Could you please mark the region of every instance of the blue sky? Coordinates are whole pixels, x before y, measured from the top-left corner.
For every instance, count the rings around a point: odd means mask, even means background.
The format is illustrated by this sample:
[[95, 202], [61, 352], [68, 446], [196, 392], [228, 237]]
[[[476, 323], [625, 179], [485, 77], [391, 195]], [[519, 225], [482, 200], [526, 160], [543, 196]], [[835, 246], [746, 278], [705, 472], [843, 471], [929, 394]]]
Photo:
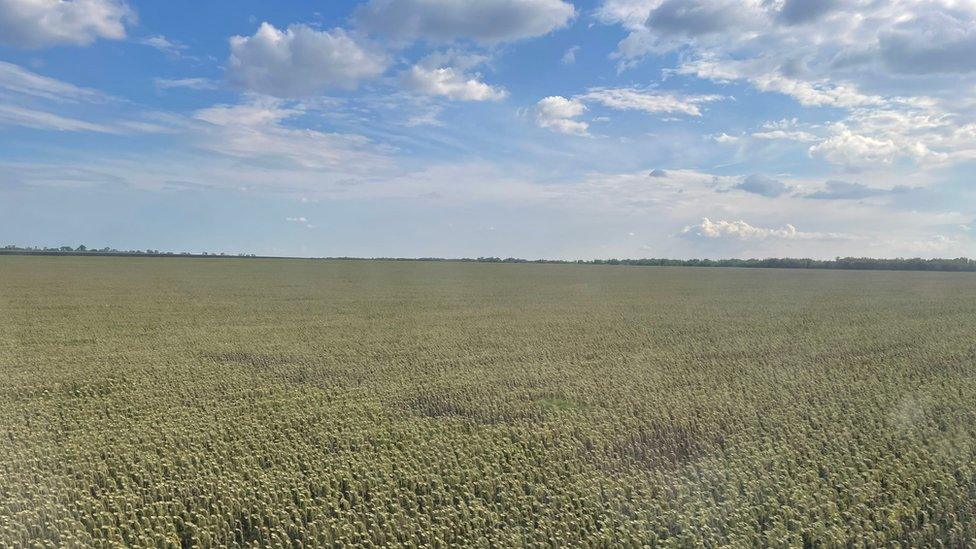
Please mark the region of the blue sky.
[[976, 156], [976, 2], [953, 0], [493, 0], [365, 0], [358, 2], [145, 2], [113, 0], [0, 0], [0, 243], [308, 255], [572, 258], [640, 257], [893, 256], [975, 256], [973, 176]]

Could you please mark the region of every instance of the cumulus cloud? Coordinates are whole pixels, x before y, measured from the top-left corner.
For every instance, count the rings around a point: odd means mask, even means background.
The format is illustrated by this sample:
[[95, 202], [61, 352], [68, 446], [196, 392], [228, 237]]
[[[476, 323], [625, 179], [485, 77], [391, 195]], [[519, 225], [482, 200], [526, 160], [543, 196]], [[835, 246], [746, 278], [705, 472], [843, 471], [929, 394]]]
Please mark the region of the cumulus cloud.
[[502, 88], [489, 85], [479, 80], [478, 75], [470, 76], [451, 67], [444, 67], [431, 69], [416, 65], [401, 73], [400, 80], [403, 86], [414, 91], [429, 95], [444, 96], [454, 100], [471, 101], [490, 101], [504, 99], [508, 93]]
[[562, 96], [550, 96], [539, 100], [535, 107], [535, 116], [537, 124], [541, 127], [550, 129], [561, 133], [575, 135], [588, 135], [588, 123], [574, 119], [586, 112], [586, 106], [577, 99], [568, 99]]
[[484, 44], [495, 44], [540, 36], [566, 26], [577, 15], [573, 4], [560, 0], [483, 0], [475, 1], [439, 0], [371, 0], [356, 11], [355, 20], [360, 27], [370, 32], [384, 35], [401, 40], [423, 39], [436, 42], [447, 42], [465, 38]]
[[767, 197], [777, 197], [789, 191], [790, 187], [781, 181], [765, 176], [757, 174], [753, 174], [742, 179], [734, 188], [743, 191]]
[[619, 110], [637, 110], [652, 113], [675, 113], [693, 116], [701, 116], [700, 104], [717, 101], [724, 98], [719, 95], [684, 95], [631, 88], [591, 88], [588, 92], [577, 97], [577, 99], [599, 103], [607, 107]]
[[781, 228], [769, 228], [754, 226], [744, 221], [727, 221], [723, 220], [713, 221], [706, 217], [698, 224], [687, 226], [681, 231], [681, 235], [687, 237], [713, 239], [755, 240], [781, 239], [788, 240], [829, 240], [847, 238], [844, 234], [833, 233], [805, 232], [799, 230], [790, 223]]
[[883, 139], [857, 134], [846, 128], [840, 128], [835, 134], [822, 142], [812, 146], [809, 150], [811, 156], [821, 157], [832, 163], [856, 167], [861, 166], [870, 166], [880, 164], [892, 164], [899, 152], [899, 148], [892, 139]]
[[619, 44], [615, 56], [623, 62], [618, 66], [621, 70], [633, 67], [642, 58], [650, 53], [662, 53], [679, 48], [688, 43], [704, 44], [752, 32], [763, 25], [764, 2], [757, 0], [605, 0], [596, 13], [597, 18], [608, 24], [619, 24], [630, 32]]
[[914, 72], [973, 71], [972, 51], [976, 3], [945, 0], [894, 0], [887, 2], [842, 2], [838, 0], [605, 0], [596, 14], [604, 23], [622, 25], [631, 34], [618, 45], [618, 57], [630, 59], [691, 46], [695, 55], [719, 55], [726, 60], [766, 60], [776, 69], [801, 56], [814, 78], [828, 78], [846, 63], [869, 63], [883, 58], [896, 71]]
[[382, 74], [389, 63], [385, 54], [359, 41], [342, 29], [319, 31], [302, 24], [292, 25], [282, 31], [267, 23], [262, 23], [253, 36], [235, 36], [230, 39], [231, 54], [228, 65], [228, 73], [232, 82], [250, 91], [281, 97], [297, 97], [313, 95], [330, 88], [355, 89], [362, 80], [374, 78]]
[[829, 114], [838, 125], [830, 136], [809, 129], [781, 128], [758, 130], [752, 137], [812, 143], [812, 157], [848, 167], [888, 166], [904, 158], [921, 166], [942, 162], [960, 162], [976, 158], [976, 133], [964, 128], [976, 127], [976, 116], [966, 95], [976, 84], [976, 3], [947, 0], [892, 0], [887, 2], [822, 0], [604, 0], [595, 15], [602, 22], [621, 26], [628, 33], [615, 52], [619, 70], [627, 70], [649, 55], [680, 51], [677, 67], [668, 71], [722, 84], [744, 83], [761, 92], [786, 95], [805, 107], [835, 109]]
[[782, 21], [790, 25], [796, 25], [814, 22], [837, 8], [839, 3], [838, 0], [784, 0], [781, 7], [777, 13], [777, 18]]
[[959, 10], [946, 10], [944, 11], [926, 12], [898, 24], [879, 35], [879, 45], [882, 57], [887, 67], [896, 72], [915, 74], [950, 73], [966, 73], [976, 71], [976, 24], [973, 11]]
[[135, 13], [121, 0], [0, 0], [0, 43], [25, 48], [38, 48], [59, 45], [88, 45], [99, 39], [123, 39], [126, 35], [126, 25], [135, 22]]
[[754, 2], [743, 2], [739, 0], [665, 0], [647, 14], [646, 26], [665, 35], [679, 35], [694, 37], [724, 32], [734, 28], [747, 28], [757, 24], [756, 12], [759, 6]]

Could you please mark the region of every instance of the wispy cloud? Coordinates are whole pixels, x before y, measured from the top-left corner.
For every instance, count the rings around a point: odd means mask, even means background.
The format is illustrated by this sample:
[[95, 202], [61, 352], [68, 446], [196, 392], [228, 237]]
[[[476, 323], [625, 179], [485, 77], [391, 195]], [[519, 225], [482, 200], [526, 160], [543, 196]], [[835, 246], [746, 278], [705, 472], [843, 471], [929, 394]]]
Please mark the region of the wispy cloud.
[[172, 57], [180, 57], [184, 56], [185, 52], [188, 48], [185, 44], [170, 39], [162, 35], [157, 35], [139, 39], [138, 43], [155, 49]]
[[218, 82], [208, 78], [196, 77], [174, 79], [156, 78], [153, 81], [156, 87], [163, 90], [178, 88], [197, 90], [213, 90], [219, 87]]
[[178, 117], [143, 111], [129, 103], [93, 89], [79, 87], [65, 82], [38, 74], [11, 63], [0, 62], [0, 125], [65, 132], [89, 132], [109, 134], [160, 133], [173, 131], [173, 123]]
[[697, 94], [686, 95], [675, 93], [633, 88], [591, 88], [587, 93], [577, 96], [579, 100], [599, 103], [607, 107], [618, 110], [634, 110], [652, 113], [681, 114], [691, 116], [701, 116], [701, 105], [708, 103], [723, 100], [724, 96], [712, 94]]
[[285, 219], [287, 222], [297, 224], [308, 229], [314, 229], [315, 225], [311, 224], [307, 218], [303, 216], [298, 216], [296, 217], [286, 217]]

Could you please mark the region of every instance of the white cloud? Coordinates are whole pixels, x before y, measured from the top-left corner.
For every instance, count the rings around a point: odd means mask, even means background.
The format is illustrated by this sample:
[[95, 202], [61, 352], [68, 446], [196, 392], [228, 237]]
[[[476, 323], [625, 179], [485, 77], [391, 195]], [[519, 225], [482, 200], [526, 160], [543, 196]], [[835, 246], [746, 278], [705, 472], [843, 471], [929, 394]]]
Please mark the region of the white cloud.
[[580, 46], [572, 46], [566, 50], [561, 59], [561, 63], [564, 65], [570, 65], [575, 64], [576, 60], [576, 53], [580, 50]]
[[739, 35], [754, 29], [762, 24], [760, 0], [605, 0], [596, 13], [598, 19], [608, 24], [619, 24], [630, 33], [618, 45], [617, 52], [612, 56], [619, 60], [618, 69], [623, 70], [633, 67], [647, 54], [668, 52], [689, 43], [695, 44], [726, 40], [729, 35]]
[[171, 40], [162, 35], [157, 35], [139, 40], [140, 44], [153, 48], [172, 57], [181, 57], [184, 51], [188, 49], [187, 46], [179, 42]]
[[403, 124], [408, 127], [425, 126], [442, 126], [445, 124], [438, 118], [442, 111], [442, 108], [438, 105], [432, 105], [416, 114], [409, 116]]
[[52, 78], [43, 76], [11, 63], [0, 61], [0, 90], [49, 100], [74, 102], [81, 101], [97, 101], [104, 100], [107, 96], [96, 90], [83, 88]]
[[788, 77], [780, 73], [778, 68], [770, 68], [766, 60], [741, 61], [711, 58], [703, 58], [685, 63], [678, 68], [677, 72], [719, 82], [747, 81], [760, 91], [780, 93], [792, 97], [801, 105], [810, 106], [855, 107], [869, 105], [881, 105], [885, 103], [884, 98], [876, 95], [862, 94], [853, 84], [822, 79], [816, 80], [804, 80]]
[[194, 118], [207, 124], [197, 130], [197, 146], [219, 153], [257, 163], [281, 164], [309, 170], [340, 169], [344, 172], [367, 171], [373, 169], [380, 171], [390, 164], [382, 151], [363, 136], [353, 134], [329, 133], [310, 129], [290, 127], [286, 121], [308, 113], [304, 106], [269, 98], [251, 98], [248, 102], [232, 105], [219, 105], [196, 111]]
[[716, 142], [722, 144], [733, 144], [739, 142], [740, 138], [736, 136], [729, 135], [723, 132], [723, 133], [718, 134], [710, 136], [711, 139]]
[[182, 88], [196, 90], [211, 90], [219, 88], [217, 82], [208, 78], [195, 77], [189, 78], [170, 79], [160, 78], [155, 78], [153, 81], [155, 86], [160, 89], [165, 89]]
[[650, 113], [678, 113], [693, 116], [701, 116], [700, 104], [717, 101], [724, 98], [718, 95], [683, 95], [630, 88], [591, 88], [587, 93], [580, 95], [577, 99], [596, 102], [613, 109], [624, 110], [638, 110]]
[[845, 83], [837, 83], [824, 80], [814, 81], [807, 81], [791, 78], [775, 73], [764, 73], [747, 78], [761, 91], [769, 91], [781, 93], [795, 98], [801, 105], [810, 106], [854, 107], [866, 105], [875, 105], [882, 104], [883, 100], [877, 96], [863, 94], [853, 85]]
[[38, 48], [59, 45], [88, 45], [100, 38], [109, 39], [121, 39], [126, 37], [126, 25], [135, 21], [135, 15], [122, 0], [0, 0], [0, 43], [27, 48]]
[[541, 127], [551, 129], [561, 133], [573, 135], [588, 135], [588, 123], [574, 119], [585, 113], [586, 108], [583, 103], [575, 99], [570, 99], [560, 96], [549, 96], [538, 101], [535, 107], [536, 123]]
[[540, 117], [538, 120], [539, 127], [548, 128], [563, 134], [584, 136], [588, 135], [588, 129], [589, 125], [585, 122], [568, 119], [545, 119]]
[[[932, 150], [926, 141], [945, 145], [947, 140], [951, 140], [956, 154], [964, 155], [970, 152], [976, 144], [971, 137], [960, 139], [946, 128], [934, 128], [892, 127], [880, 129], [864, 120], [855, 118], [856, 126], [852, 128], [844, 123], [837, 123], [830, 126], [831, 136], [810, 148], [810, 156], [821, 157], [832, 163], [853, 167], [868, 167], [891, 164], [900, 158], [908, 159], [920, 164], [931, 164], [944, 162], [952, 158], [951, 154]], [[866, 121], [878, 122], [872, 113]]]
[[[767, 60], [774, 69], [798, 61], [802, 64], [798, 76], [815, 80], [846, 71], [857, 78], [870, 77], [879, 66], [894, 72], [926, 74], [937, 73], [970, 72], [976, 69], [970, 53], [976, 42], [976, 4], [969, 1], [943, 0], [892, 0], [887, 2], [819, 0], [605, 0], [595, 14], [603, 23], [620, 25], [631, 34], [618, 45], [617, 56], [627, 64], [651, 53], [660, 53], [690, 47], [695, 54], [718, 54], [727, 60]], [[859, 70], [845, 71], [857, 64]]]
[[634, 66], [648, 55], [678, 52], [678, 66], [665, 72], [697, 77], [717, 84], [744, 83], [760, 92], [786, 95], [802, 107], [819, 108], [835, 122], [831, 133], [807, 128], [775, 128], [756, 131], [751, 137], [811, 143], [813, 158], [848, 167], [880, 169], [906, 159], [921, 171], [937, 164], [966, 162], [976, 158], [976, 117], [970, 92], [976, 88], [976, 2], [951, 0], [892, 0], [888, 2], [815, 0], [604, 0], [595, 15], [604, 23], [618, 25], [630, 34], [619, 44], [615, 56], [622, 71]]
[[370, 32], [382, 34], [401, 40], [424, 39], [437, 42], [447, 42], [459, 39], [466, 39], [485, 44], [494, 44], [541, 36], [567, 25], [577, 15], [574, 6], [562, 0], [487, 0], [469, 1], [447, 0], [371, 0], [356, 11], [355, 18], [358, 25]]
[[800, 128], [805, 127], [795, 118], [791, 119], [784, 119], [773, 122], [765, 122], [762, 126], [762, 131], [758, 131], [751, 134], [752, 138], [768, 140], [785, 140], [803, 142], [811, 142], [820, 141], [819, 137], [811, 133]]
[[840, 239], [849, 238], [845, 235], [836, 233], [802, 232], [791, 224], [787, 224], [781, 228], [769, 228], [754, 226], [744, 221], [727, 221], [723, 220], [713, 221], [706, 217], [698, 224], [685, 227], [680, 233], [684, 236], [697, 237], [713, 239], [762, 240], [771, 239], [804, 240]]
[[718, 95], [686, 95], [633, 88], [591, 88], [585, 93], [569, 98], [561, 96], [550, 96], [539, 101], [535, 107], [536, 121], [539, 126], [567, 134], [588, 135], [589, 124], [585, 121], [575, 120], [587, 110], [585, 102], [592, 102], [617, 110], [636, 110], [649, 113], [682, 114], [692, 116], [701, 116], [700, 104], [721, 100], [725, 98]]
[[357, 40], [345, 30], [319, 31], [302, 24], [292, 25], [282, 31], [267, 23], [263, 23], [252, 37], [235, 36], [230, 39], [231, 52], [228, 69], [231, 81], [250, 91], [281, 97], [297, 97], [313, 95], [330, 88], [354, 89], [363, 80], [374, 78], [385, 72], [388, 62], [385, 54]]
[[10, 105], [0, 104], [0, 126], [7, 125], [13, 125], [37, 129], [73, 132], [91, 132], [115, 134], [125, 133], [121, 127], [86, 121], [40, 110]]
[[118, 135], [125, 135], [155, 133], [173, 133], [177, 129], [168, 121], [151, 121], [136, 119], [128, 119], [106, 116], [104, 120], [96, 121], [86, 120], [80, 117], [57, 113], [50, 110], [0, 103], [0, 126], [18, 126], [35, 129], [62, 132], [89, 132]]
[[172, 131], [174, 118], [153, 113], [138, 112], [132, 113], [132, 106], [99, 91], [78, 86], [29, 71], [17, 65], [0, 61], [0, 125], [16, 126], [64, 132], [91, 132], [111, 134], [160, 133]]
[[402, 86], [410, 90], [427, 95], [442, 96], [455, 100], [470, 101], [494, 101], [504, 99], [508, 94], [504, 88], [490, 85], [482, 81], [480, 73], [467, 74], [466, 71], [488, 63], [492, 57], [481, 53], [457, 49], [449, 49], [434, 52], [421, 59], [412, 67], [400, 73], [399, 79]]
[[579, 116], [585, 112], [586, 108], [582, 103], [574, 99], [567, 99], [561, 96], [551, 96], [543, 99], [538, 102], [538, 106], [539, 112], [548, 118], [571, 118]]
[[759, 139], [772, 140], [784, 140], [804, 142], [808, 142], [819, 141], [818, 137], [808, 132], [802, 131], [772, 130], [751, 133], [752, 137]]
[[408, 89], [429, 95], [444, 96], [454, 100], [471, 101], [491, 101], [503, 99], [507, 96], [507, 92], [502, 88], [489, 85], [479, 80], [477, 75], [469, 76], [451, 67], [445, 67], [429, 69], [419, 65], [415, 65], [408, 70], [403, 72], [400, 77], [401, 84]]
[[834, 135], [822, 142], [810, 148], [810, 155], [815, 156], [820, 156], [833, 163], [851, 166], [869, 166], [877, 164], [892, 164], [899, 152], [899, 147], [891, 140], [884, 140], [857, 134], [845, 128], [841, 128]]
[[650, 13], [656, 6], [660, 4], [660, 0], [605, 0], [596, 12], [598, 18], [609, 24], [618, 23], [628, 29], [641, 28], [649, 17]]
[[311, 224], [307, 218], [303, 216], [298, 216], [294, 217], [286, 217], [285, 220], [290, 223], [294, 223], [302, 226], [309, 229], [314, 229], [315, 225]]

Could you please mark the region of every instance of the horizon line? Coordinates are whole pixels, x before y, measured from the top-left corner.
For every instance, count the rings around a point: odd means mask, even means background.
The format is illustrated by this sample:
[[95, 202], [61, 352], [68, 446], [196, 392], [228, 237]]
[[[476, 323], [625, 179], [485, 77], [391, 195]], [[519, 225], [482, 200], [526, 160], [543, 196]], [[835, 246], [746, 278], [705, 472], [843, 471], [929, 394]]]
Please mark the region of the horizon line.
[[890, 258], [863, 256], [836, 256], [832, 259], [820, 259], [800, 257], [732, 258], [696, 258], [682, 259], [658, 257], [633, 258], [551, 259], [530, 259], [511, 257], [503, 258], [494, 256], [458, 257], [417, 256], [413, 257], [379, 256], [315, 256], [261, 255], [250, 253], [201, 253], [161, 251], [157, 250], [71, 249], [67, 246], [56, 248], [21, 247], [8, 245], [0, 249], [0, 255], [15, 256], [120, 257], [209, 259], [259, 259], [337, 261], [448, 262], [518, 264], [545, 264], [666, 267], [757, 268], [804, 269], [815, 270], [894, 270], [909, 271], [976, 272], [976, 261], [967, 257], [945, 258], [902, 257]]

